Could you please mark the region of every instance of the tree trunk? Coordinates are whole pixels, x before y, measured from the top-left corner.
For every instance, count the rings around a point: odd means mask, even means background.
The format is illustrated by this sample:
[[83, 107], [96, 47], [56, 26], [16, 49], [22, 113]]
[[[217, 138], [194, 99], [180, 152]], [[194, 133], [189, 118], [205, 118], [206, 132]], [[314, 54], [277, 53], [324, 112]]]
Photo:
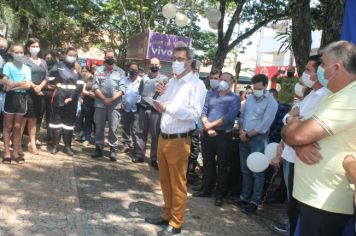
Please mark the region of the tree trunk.
[[312, 41], [311, 34], [311, 19], [310, 4], [310, 0], [289, 0], [290, 7], [290, 11], [292, 15], [292, 47], [296, 62], [297, 69], [299, 74], [303, 71], [308, 60], [310, 53], [311, 45]]
[[222, 47], [218, 47], [218, 50], [216, 52], [213, 63], [212, 68], [215, 68], [221, 70], [223, 68], [225, 59], [226, 59], [228, 52], [228, 47], [220, 46]]
[[340, 40], [340, 38], [342, 27], [344, 13], [345, 7], [345, 0], [323, 0], [319, 1], [325, 6], [325, 12], [323, 30], [321, 42], [320, 46], [321, 50], [323, 48], [330, 43], [336, 41]]

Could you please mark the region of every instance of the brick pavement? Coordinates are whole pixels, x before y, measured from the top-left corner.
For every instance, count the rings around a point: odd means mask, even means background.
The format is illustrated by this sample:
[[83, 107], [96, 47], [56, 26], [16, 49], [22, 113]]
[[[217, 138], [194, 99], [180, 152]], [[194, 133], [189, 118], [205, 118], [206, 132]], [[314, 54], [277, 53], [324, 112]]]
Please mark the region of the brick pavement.
[[[160, 228], [152, 225], [146, 224], [143, 219], [147, 216], [159, 215], [162, 199], [157, 171], [149, 168], [148, 164], [132, 164], [127, 155], [121, 154], [118, 162], [112, 163], [105, 158], [98, 160], [92, 160], [89, 156], [95, 147], [83, 148], [77, 143], [74, 148], [77, 154], [74, 158], [64, 156], [61, 152], [54, 157], [45, 151], [41, 151], [39, 156], [34, 156], [26, 153], [26, 162], [23, 166], [15, 163], [8, 165], [0, 164], [0, 235], [155, 235]], [[258, 212], [257, 216], [245, 216], [237, 207], [227, 204], [220, 208], [214, 207], [212, 198], [192, 198], [189, 193], [186, 215], [186, 222], [181, 235], [274, 235], [270, 228], [273, 219], [280, 218], [283, 206], [269, 206]]]

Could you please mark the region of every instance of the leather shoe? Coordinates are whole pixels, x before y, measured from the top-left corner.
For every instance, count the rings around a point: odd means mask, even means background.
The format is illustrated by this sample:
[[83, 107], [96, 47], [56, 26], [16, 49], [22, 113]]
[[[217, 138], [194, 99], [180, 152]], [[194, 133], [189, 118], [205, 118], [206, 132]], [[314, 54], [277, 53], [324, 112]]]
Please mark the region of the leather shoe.
[[175, 228], [170, 225], [167, 226], [162, 230], [157, 233], [157, 236], [173, 235], [180, 234], [181, 232], [181, 228]]
[[223, 198], [221, 197], [216, 197], [215, 200], [215, 206], [217, 206], [221, 207], [223, 204]]
[[156, 162], [150, 162], [150, 166], [156, 170], [158, 170], [158, 163]]
[[95, 149], [95, 151], [93, 155], [90, 156], [93, 158], [99, 158], [103, 157], [103, 155], [102, 148], [97, 145]]
[[132, 161], [134, 163], [143, 163], [144, 161], [144, 159], [142, 158], [133, 158]]
[[197, 192], [196, 192], [191, 195], [194, 197], [210, 197], [212, 193], [211, 191], [202, 190]]
[[146, 217], [145, 220], [145, 222], [155, 225], [164, 225], [164, 226], [168, 225], [169, 221], [165, 220], [161, 217], [152, 218], [148, 217]]

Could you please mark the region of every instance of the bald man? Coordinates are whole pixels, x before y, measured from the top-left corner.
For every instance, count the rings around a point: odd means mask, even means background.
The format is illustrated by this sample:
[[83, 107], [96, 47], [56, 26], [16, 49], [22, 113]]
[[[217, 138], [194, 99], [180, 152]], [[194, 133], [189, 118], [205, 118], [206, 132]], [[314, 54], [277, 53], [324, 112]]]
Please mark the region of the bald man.
[[159, 58], [152, 58], [150, 61], [150, 71], [147, 76], [145, 76], [139, 88], [139, 92], [142, 98], [138, 106], [138, 119], [134, 123], [133, 127], [134, 143], [134, 155], [132, 161], [135, 163], [144, 162], [148, 131], [150, 131], [151, 137], [151, 145], [150, 160], [150, 164], [153, 168], [158, 169], [157, 160], [157, 149], [158, 139], [160, 132], [160, 124], [161, 114], [157, 111], [149, 104], [145, 101], [145, 97], [153, 97], [156, 91], [156, 85], [165, 80], [168, 80], [167, 76], [160, 73], [161, 64]]

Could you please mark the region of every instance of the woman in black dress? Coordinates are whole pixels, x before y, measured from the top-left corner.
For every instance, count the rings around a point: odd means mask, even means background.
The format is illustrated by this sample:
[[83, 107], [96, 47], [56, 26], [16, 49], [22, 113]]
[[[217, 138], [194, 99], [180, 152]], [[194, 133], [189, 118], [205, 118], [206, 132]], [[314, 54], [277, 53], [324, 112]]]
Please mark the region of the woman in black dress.
[[28, 56], [25, 61], [24, 64], [31, 68], [31, 72], [32, 88], [33, 89], [29, 90], [27, 101], [27, 112], [24, 119], [22, 127], [22, 132], [25, 127], [27, 122], [28, 131], [29, 139], [28, 147], [28, 151], [33, 154], [38, 155], [38, 151], [36, 147], [36, 126], [37, 120], [41, 120], [44, 113], [45, 105], [44, 95], [42, 91], [47, 84], [48, 74], [48, 70], [46, 62], [42, 59], [37, 56], [40, 50], [39, 44], [39, 40], [36, 38], [29, 38], [25, 45], [25, 51]]
[[81, 79], [80, 73], [76, 70], [75, 66], [77, 59], [77, 49], [69, 47], [65, 52], [64, 62], [58, 62], [57, 70], [54, 71], [48, 76], [55, 77], [54, 83], [56, 87], [52, 99], [52, 111], [49, 126], [52, 130], [52, 141], [53, 147], [49, 150], [51, 154], [56, 154], [58, 151], [58, 146], [62, 132], [63, 132], [63, 139], [65, 146], [63, 152], [70, 156], [74, 155], [74, 154], [71, 148], [72, 137], [74, 128], [79, 96], [83, 89], [84, 82]]

